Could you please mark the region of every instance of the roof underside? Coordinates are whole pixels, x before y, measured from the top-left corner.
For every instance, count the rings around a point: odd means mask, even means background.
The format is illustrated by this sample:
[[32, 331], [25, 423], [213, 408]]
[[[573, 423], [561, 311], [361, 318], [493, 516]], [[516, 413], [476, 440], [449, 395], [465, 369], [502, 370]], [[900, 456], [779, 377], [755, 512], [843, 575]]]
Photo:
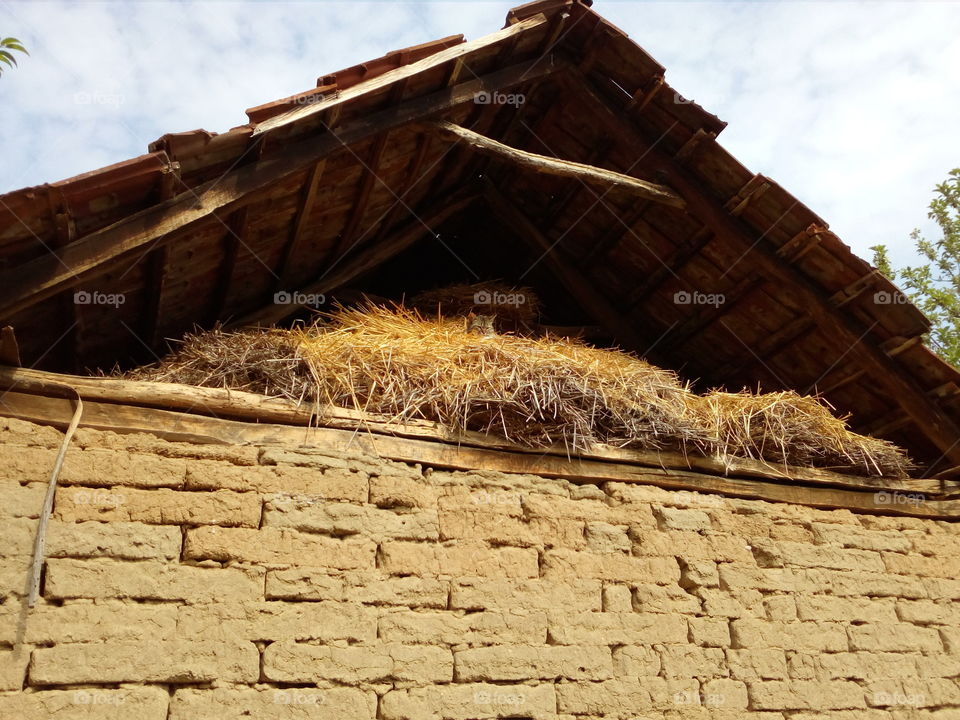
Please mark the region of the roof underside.
[[[65, 181], [0, 196], [0, 323], [15, 327], [23, 364], [60, 372], [148, 363], [167, 350], [166, 340], [201, 325], [284, 322], [295, 308], [274, 304], [275, 292], [372, 293], [392, 297], [454, 282], [496, 278], [532, 286], [543, 299], [545, 324], [590, 326], [593, 341], [627, 347], [701, 385], [819, 392], [860, 431], [897, 441], [933, 473], [960, 465], [960, 374], [919, 342], [929, 323], [910, 303], [878, 304], [876, 292], [899, 298], [896, 289], [828, 230], [825, 222], [768, 178], [749, 172], [715, 141], [725, 123], [675, 93], [664, 80], [664, 69], [618, 30], [580, 2], [548, 0], [511, 10], [505, 30], [470, 43], [455, 36], [320, 78], [316, 90], [248, 111], [251, 123], [219, 135], [201, 131], [164, 135], [142, 157]], [[686, 200], [684, 210], [566, 177], [533, 173], [436, 132], [422, 122], [441, 118], [518, 149], [601, 167], [667, 186]], [[77, 290], [121, 296], [122, 305], [75, 303]], [[480, 90], [523, 95], [523, 103], [475, 103]], [[677, 303], [676, 293], [724, 295], [723, 304]]]

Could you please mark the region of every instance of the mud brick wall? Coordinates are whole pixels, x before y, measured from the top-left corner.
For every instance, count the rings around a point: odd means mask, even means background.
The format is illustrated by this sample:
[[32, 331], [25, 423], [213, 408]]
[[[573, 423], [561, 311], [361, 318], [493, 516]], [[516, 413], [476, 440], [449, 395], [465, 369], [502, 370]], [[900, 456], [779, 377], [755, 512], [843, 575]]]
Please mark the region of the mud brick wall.
[[49, 530], [41, 600], [27, 615], [23, 600], [38, 514], [61, 433], [19, 421], [0, 419], [0, 717], [177, 720], [336, 718], [394, 720], [517, 718], [889, 720], [960, 718], [960, 533], [953, 523], [868, 516], [665, 490], [637, 484], [578, 485], [535, 477], [484, 472], [454, 473], [313, 449], [195, 445], [80, 430], [67, 456]]

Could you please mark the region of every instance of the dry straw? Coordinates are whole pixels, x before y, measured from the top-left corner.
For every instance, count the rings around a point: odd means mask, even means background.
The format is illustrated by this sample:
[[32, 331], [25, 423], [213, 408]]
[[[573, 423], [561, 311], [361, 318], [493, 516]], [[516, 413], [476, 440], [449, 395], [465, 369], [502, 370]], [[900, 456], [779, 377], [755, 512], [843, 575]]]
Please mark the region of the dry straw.
[[414, 309], [370, 307], [335, 310], [324, 322], [298, 329], [225, 333], [218, 330], [187, 337], [179, 350], [159, 364], [131, 373], [141, 379], [239, 389], [386, 415], [398, 421], [421, 419], [435, 421], [451, 429], [492, 433], [532, 447], [560, 444], [577, 451], [597, 442], [642, 449], [669, 449], [832, 469], [866, 475], [904, 476], [911, 465], [902, 451], [891, 443], [854, 434], [818, 400], [790, 392], [763, 394], [713, 392], [699, 397], [674, 375], [623, 351], [592, 348], [576, 340], [473, 332], [464, 318], [425, 317]]

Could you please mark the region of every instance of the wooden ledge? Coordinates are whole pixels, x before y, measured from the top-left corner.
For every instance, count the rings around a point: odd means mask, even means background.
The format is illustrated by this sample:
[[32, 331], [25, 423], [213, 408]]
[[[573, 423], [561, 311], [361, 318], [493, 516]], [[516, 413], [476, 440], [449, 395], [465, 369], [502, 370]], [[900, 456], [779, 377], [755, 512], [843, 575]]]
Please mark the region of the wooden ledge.
[[26, 369], [0, 367], [0, 416], [15, 417], [37, 423], [65, 427], [73, 414], [73, 387], [85, 401], [81, 427], [125, 433], [146, 432], [170, 440], [205, 443], [312, 445], [363, 452], [394, 460], [456, 470], [490, 470], [563, 478], [579, 483], [636, 482], [668, 488], [829, 508], [844, 508], [863, 513], [904, 515], [943, 519], [960, 519], [960, 500], [944, 499], [940, 480], [871, 478], [848, 475], [818, 469], [776, 465], [745, 459], [725, 459], [668, 452], [646, 452], [601, 446], [571, 457], [565, 448], [532, 449], [479, 433], [455, 433], [430, 422], [417, 421], [400, 424], [385, 417], [339, 408], [315, 408], [246, 392], [172, 384], [54, 374]]

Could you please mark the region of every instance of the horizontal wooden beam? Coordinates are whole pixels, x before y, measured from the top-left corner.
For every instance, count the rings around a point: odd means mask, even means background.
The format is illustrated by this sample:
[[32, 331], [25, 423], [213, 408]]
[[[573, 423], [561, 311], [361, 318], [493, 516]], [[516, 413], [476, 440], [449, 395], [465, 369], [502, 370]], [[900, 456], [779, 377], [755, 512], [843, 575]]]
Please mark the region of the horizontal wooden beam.
[[[533, 450], [475, 433], [461, 437], [426, 423], [399, 424], [353, 412], [340, 410], [317, 426], [304, 428], [299, 415], [296, 424], [279, 424], [275, 421], [254, 423], [209, 416], [220, 413], [206, 401], [194, 404], [195, 412], [138, 406], [88, 399], [81, 388], [85, 406], [80, 426], [122, 433], [149, 433], [172, 441], [229, 444], [287, 444], [298, 447], [321, 447], [342, 451], [360, 452], [392, 460], [454, 470], [489, 470], [565, 479], [578, 483], [631, 482], [674, 489], [827, 508], [843, 508], [866, 513], [949, 519], [960, 519], [960, 501], [938, 499], [939, 480], [902, 481], [902, 492], [912, 492], [910, 503], [889, 503], [884, 496], [896, 491], [894, 481], [881, 480], [885, 486], [856, 486], [857, 478], [814, 470], [835, 481], [818, 484], [800, 484], [794, 479], [782, 483], [769, 478], [785, 478], [792, 468], [777, 468], [752, 461], [737, 461], [735, 470], [712, 458], [689, 458], [680, 454], [641, 453], [605, 448], [592, 455], [569, 456], [564, 449]], [[0, 400], [0, 416], [13, 417], [41, 424], [65, 428], [73, 414], [73, 400], [64, 396], [62, 384], [58, 392], [51, 386], [47, 395], [10, 389]], [[146, 383], [154, 392], [187, 394], [196, 389], [178, 385], [171, 391], [163, 384]], [[231, 398], [232, 408], [246, 400], [261, 401], [233, 391], [205, 389]], [[773, 473], [766, 478], [751, 475], [759, 470]], [[208, 416], [195, 414], [207, 410]]]
[[254, 194], [296, 173], [305, 171], [327, 156], [342, 148], [403, 125], [421, 120], [474, 100], [477, 92], [504, 89], [554, 73], [567, 65], [548, 55], [534, 62], [524, 62], [387, 108], [356, 119], [334, 133], [325, 133], [292, 143], [268, 157], [237, 168], [219, 178], [184, 192], [169, 200], [136, 213], [121, 221], [86, 236], [60, 249], [0, 274], [0, 319], [9, 317], [15, 313], [108, 268], [109, 263], [148, 245], [161, 242], [172, 233], [212, 218], [213, 213], [229, 206], [231, 212], [250, 200]]
[[519, 168], [550, 175], [573, 178], [592, 184], [625, 191], [644, 199], [662, 203], [682, 209], [686, 203], [669, 188], [616, 172], [577, 162], [555, 158], [514, 148], [450, 122], [437, 121], [429, 124], [430, 127], [465, 142], [471, 147], [512, 163]]

